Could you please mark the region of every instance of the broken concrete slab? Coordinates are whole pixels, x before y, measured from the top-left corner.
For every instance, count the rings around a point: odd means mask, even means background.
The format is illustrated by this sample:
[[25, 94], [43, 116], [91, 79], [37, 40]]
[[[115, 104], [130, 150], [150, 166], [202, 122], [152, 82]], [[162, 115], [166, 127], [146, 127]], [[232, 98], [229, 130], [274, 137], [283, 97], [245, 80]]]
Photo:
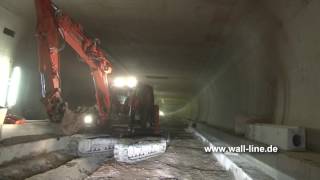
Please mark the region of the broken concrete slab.
[[24, 179], [29, 177], [33, 175], [41, 173], [57, 167], [69, 161], [75, 157], [62, 151], [57, 151], [50, 153], [46, 154], [42, 154], [34, 157], [32, 156], [27, 159], [21, 159], [14, 162], [12, 162], [8, 164], [0, 166], [0, 179], [8, 179], [13, 180]]
[[72, 137], [70, 137], [64, 136], [66, 137], [61, 137], [42, 139], [34, 141], [20, 143], [18, 144], [8, 145], [4, 145], [0, 146], [0, 165], [17, 159], [21, 159], [27, 157], [34, 156], [38, 155], [55, 151], [63, 150], [67, 149], [68, 146]]
[[108, 160], [108, 158], [103, 156], [95, 156], [93, 157], [86, 157], [72, 160], [61, 166], [57, 168], [31, 177], [26, 179], [27, 180], [44, 180], [42, 179], [51, 180], [64, 180], [62, 179], [75, 180], [83, 179], [85, 178], [101, 166], [104, 161]]
[[1, 139], [6, 139], [14, 137], [18, 137], [35, 135], [39, 135], [50, 134], [61, 135], [63, 134], [58, 125], [53, 123], [47, 122], [37, 122], [33, 121], [32, 123], [28, 123], [20, 125], [12, 124], [5, 124], [2, 126]]

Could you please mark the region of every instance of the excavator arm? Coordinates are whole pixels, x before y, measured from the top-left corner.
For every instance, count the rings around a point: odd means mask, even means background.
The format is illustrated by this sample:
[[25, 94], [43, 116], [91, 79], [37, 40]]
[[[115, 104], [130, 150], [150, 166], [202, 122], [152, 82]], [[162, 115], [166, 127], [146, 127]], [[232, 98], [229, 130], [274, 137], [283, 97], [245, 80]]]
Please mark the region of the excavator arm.
[[[72, 134], [81, 129], [81, 123], [76, 113], [71, 113], [66, 102], [62, 98], [59, 60], [60, 38], [71, 46], [81, 58], [89, 67], [94, 80], [96, 94], [96, 98], [101, 124], [106, 124], [110, 111], [110, 94], [107, 76], [112, 72], [112, 66], [106, 55], [99, 46], [99, 40], [90, 38], [85, 34], [81, 25], [75, 22], [49, 0], [35, 0], [37, 15], [37, 34], [38, 46], [39, 66], [41, 77], [42, 95], [48, 116], [54, 122], [61, 122], [62, 129], [65, 134]], [[137, 141], [137, 139], [116, 139], [108, 137], [95, 137], [81, 138], [77, 140], [77, 155], [86, 156], [104, 153], [104, 154], [113, 155], [117, 161], [121, 162], [132, 163], [159, 155], [165, 152], [168, 141], [162, 138], [154, 137], [141, 139]], [[154, 105], [152, 88], [148, 88], [140, 92], [139, 104], [140, 102], [140, 115], [143, 116], [143, 120], [152, 119], [150, 116], [154, 113], [155, 118], [154, 135], [160, 135], [158, 107]]]
[[62, 97], [60, 73], [59, 57], [60, 39], [64, 40], [68, 44], [70, 45], [81, 58], [89, 67], [94, 80], [97, 104], [101, 123], [105, 124], [108, 118], [110, 107], [110, 97], [108, 83], [108, 74], [110, 74], [112, 70], [112, 66], [106, 55], [99, 46], [99, 40], [88, 37], [84, 32], [82, 26], [74, 21], [49, 0], [35, 0], [37, 16], [37, 34], [38, 46], [39, 66], [41, 77], [41, 83], [43, 102], [46, 108], [47, 113], [51, 121], [56, 122], [61, 122], [65, 113], [67, 106]]

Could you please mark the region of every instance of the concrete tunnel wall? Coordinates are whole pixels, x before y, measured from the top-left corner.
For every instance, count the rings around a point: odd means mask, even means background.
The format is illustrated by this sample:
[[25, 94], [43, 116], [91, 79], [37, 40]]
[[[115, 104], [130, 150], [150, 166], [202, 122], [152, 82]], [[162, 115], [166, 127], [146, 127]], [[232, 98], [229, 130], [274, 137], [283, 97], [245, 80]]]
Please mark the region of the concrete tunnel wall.
[[[11, 13], [5, 9], [1, 7], [0, 8], [0, 31], [1, 29], [0, 38], [0, 72], [0, 94], [1, 98], [0, 101], [0, 105], [5, 105], [5, 101], [6, 88], [3, 88], [8, 85], [7, 81], [9, 77], [10, 73], [6, 67], [10, 67], [11, 68], [15, 58], [14, 50], [18, 47], [19, 42], [22, 37], [21, 33], [24, 29], [23, 22], [19, 17]], [[7, 29], [15, 31], [13, 37], [3, 32]]]
[[244, 7], [232, 16], [236, 16], [229, 28], [225, 30], [225, 36], [228, 37], [223, 49], [216, 58], [222, 59], [223, 63], [219, 66], [218, 71], [213, 73], [209, 81], [187, 105], [177, 112], [178, 115], [224, 129], [233, 131], [235, 124], [235, 119], [240, 116], [255, 117], [267, 119], [276, 124], [299, 126], [305, 127], [307, 131], [307, 147], [312, 150], [320, 151], [320, 143], [318, 139], [320, 135], [320, 73], [320, 38], [319, 34], [320, 30], [319, 13], [320, 1], [271, 1], [267, 1]]
[[[317, 140], [320, 136], [320, 86], [319, 77], [320, 63], [319, 59], [320, 39], [319, 33], [320, 28], [319, 13], [320, 2], [315, 0], [262, 0], [258, 1], [248, 0], [246, 1], [236, 1], [231, 12], [228, 23], [221, 34], [224, 43], [218, 44], [217, 54], [212, 59], [211, 68], [207, 69], [208, 78], [205, 86], [199, 88], [199, 92], [184, 108], [177, 112], [180, 116], [202, 122], [228, 130], [233, 130], [236, 116], [252, 116], [270, 119], [273, 123], [278, 124], [302, 126], [307, 128], [307, 137], [308, 149], [320, 151], [320, 144]], [[23, 87], [18, 100], [18, 106], [14, 109], [30, 119], [40, 119], [46, 117], [43, 106], [40, 101], [40, 80], [37, 68], [36, 57], [36, 47], [34, 34], [35, 22], [24, 22], [22, 18], [2, 8], [1, 18], [8, 21], [3, 21], [16, 32], [16, 39], [12, 40], [12, 47], [10, 51], [10, 56], [14, 61], [14, 65], [23, 65]], [[62, 86], [73, 86], [73, 79], [77, 78], [86, 81], [76, 81], [84, 87], [91, 87], [91, 79], [85, 66], [78, 65], [77, 69], [82, 67], [83, 77], [72, 77]], [[71, 58], [76, 59], [69, 48], [62, 56], [69, 60], [61, 63], [69, 63]], [[86, 89], [78, 88], [79, 92], [88, 92], [93, 93], [93, 89]], [[72, 95], [72, 89], [65, 88], [65, 93]], [[61, 67], [68, 71], [73, 64]], [[81, 99], [80, 104], [88, 103], [88, 99]], [[94, 97], [90, 95], [89, 103], [94, 103]], [[8, 37], [0, 36], [1, 41]]]
[[[22, 74], [18, 96], [16, 105], [11, 108], [9, 112], [25, 117], [28, 119], [42, 119], [46, 118], [44, 108], [40, 100], [41, 93], [40, 84], [40, 78], [38, 69], [36, 48], [35, 27], [35, 22], [26, 21], [26, 18], [12, 12], [5, 8], [0, 6], [1, 27], [0, 43], [4, 42], [1, 48], [0, 54], [4, 55], [9, 57], [11, 63], [11, 67], [17, 66], [21, 67]], [[15, 32], [15, 36], [11, 37], [3, 33], [3, 27], [7, 27]], [[3, 84], [0, 88], [4, 88]]]

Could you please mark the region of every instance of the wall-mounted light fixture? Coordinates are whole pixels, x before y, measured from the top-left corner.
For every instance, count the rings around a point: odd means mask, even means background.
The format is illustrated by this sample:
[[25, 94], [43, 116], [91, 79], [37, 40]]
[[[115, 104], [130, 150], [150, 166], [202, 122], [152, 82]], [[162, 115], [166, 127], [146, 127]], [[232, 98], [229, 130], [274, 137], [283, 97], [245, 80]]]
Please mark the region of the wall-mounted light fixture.
[[19, 92], [19, 88], [21, 79], [21, 71], [20, 67], [14, 67], [9, 83], [8, 95], [7, 98], [7, 106], [10, 107], [14, 106], [16, 104]]

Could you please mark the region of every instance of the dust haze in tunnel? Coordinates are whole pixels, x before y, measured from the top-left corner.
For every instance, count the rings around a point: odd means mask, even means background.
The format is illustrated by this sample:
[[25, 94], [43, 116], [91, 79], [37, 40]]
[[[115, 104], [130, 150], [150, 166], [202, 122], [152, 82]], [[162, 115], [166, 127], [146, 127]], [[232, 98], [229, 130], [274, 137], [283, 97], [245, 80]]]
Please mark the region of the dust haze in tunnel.
[[[53, 1], [86, 28], [88, 34], [100, 38], [104, 49], [108, 52], [116, 62], [123, 64], [130, 74], [138, 76], [139, 80], [144, 81], [154, 86], [157, 100], [163, 111], [168, 112], [174, 111], [183, 106], [198, 90], [203, 85], [201, 73], [204, 67], [201, 62], [206, 62], [215, 52], [213, 48], [219, 39], [219, 34], [233, 1], [189, 1], [185, 2], [179, 1], [158, 1], [154, 2], [144, 1], [57, 1]], [[36, 68], [36, 56], [34, 32], [35, 24], [35, 14], [32, 0], [24, 1], [5, 1], [0, 2], [1, 6], [16, 14], [26, 21], [27, 31], [22, 32], [25, 38], [17, 52], [16, 63], [26, 63], [25, 58], [29, 60], [33, 69], [30, 81], [35, 88], [24, 94], [31, 95], [20, 103], [35, 108], [30, 105], [29, 97], [32, 96], [34, 100], [38, 101], [37, 95], [39, 90], [39, 77], [35, 74]], [[80, 92], [82, 102], [87, 102], [91, 101], [92, 90], [87, 86], [92, 86], [90, 79], [83, 81], [85, 66], [77, 62], [77, 57], [73, 57], [71, 49], [67, 48], [62, 56], [63, 91], [68, 94], [64, 97], [70, 101], [79, 101], [80, 97], [75, 100], [70, 97]], [[31, 113], [36, 119], [42, 109], [39, 102], [34, 104], [39, 107], [39, 111]], [[72, 74], [76, 69], [80, 69], [78, 75]], [[67, 87], [72, 84], [73, 90]]]
[[[88, 33], [101, 39], [103, 47], [115, 61], [121, 64], [132, 74], [137, 76], [142, 81], [152, 84], [155, 88], [157, 101], [164, 112], [199, 121], [228, 130], [233, 130], [236, 117], [240, 115], [265, 118], [277, 124], [302, 126], [307, 128], [308, 148], [319, 151], [320, 145], [316, 140], [320, 135], [320, 106], [319, 57], [320, 37], [318, 33], [320, 28], [319, 17], [320, 2], [313, 0], [246, 0], [242, 1], [230, 0], [173, 0], [149, 1], [145, 0], [133, 1], [127, 0], [89, 1], [83, 0], [71, 1], [55, 0], [54, 2], [85, 27]], [[45, 118], [42, 105], [39, 101], [40, 91], [34, 35], [35, 19], [33, 1], [1, 0], [0, 5], [9, 12], [25, 22], [25, 29], [20, 31], [22, 39], [15, 50], [15, 64], [21, 64], [25, 69], [25, 89], [16, 110], [22, 112], [29, 112], [29, 118]], [[92, 84], [87, 67], [79, 62], [70, 48], [66, 48], [61, 55], [64, 94], [66, 99], [75, 105], [94, 103]]]
[[226, 27], [224, 33], [226, 38], [215, 58], [224, 62], [215, 71], [208, 71], [210, 79], [201, 91], [183, 108], [176, 112], [184, 117], [209, 124], [226, 130], [233, 131], [235, 124], [235, 119], [240, 116], [254, 117], [266, 119], [276, 124], [299, 126], [305, 127], [307, 135], [307, 148], [311, 150], [320, 151], [320, 145], [317, 140], [320, 134], [319, 109], [320, 105], [319, 92], [320, 88], [319, 79], [319, 36], [318, 32], [320, 27], [318, 10], [320, 6], [319, 1], [310, 1], [297, 0], [293, 1], [258, 1], [254, 3], [249, 1], [246, 5], [241, 1], [234, 7], [240, 7], [241, 3], [243, 8], [236, 8], [232, 12], [230, 17], [234, 17]]

